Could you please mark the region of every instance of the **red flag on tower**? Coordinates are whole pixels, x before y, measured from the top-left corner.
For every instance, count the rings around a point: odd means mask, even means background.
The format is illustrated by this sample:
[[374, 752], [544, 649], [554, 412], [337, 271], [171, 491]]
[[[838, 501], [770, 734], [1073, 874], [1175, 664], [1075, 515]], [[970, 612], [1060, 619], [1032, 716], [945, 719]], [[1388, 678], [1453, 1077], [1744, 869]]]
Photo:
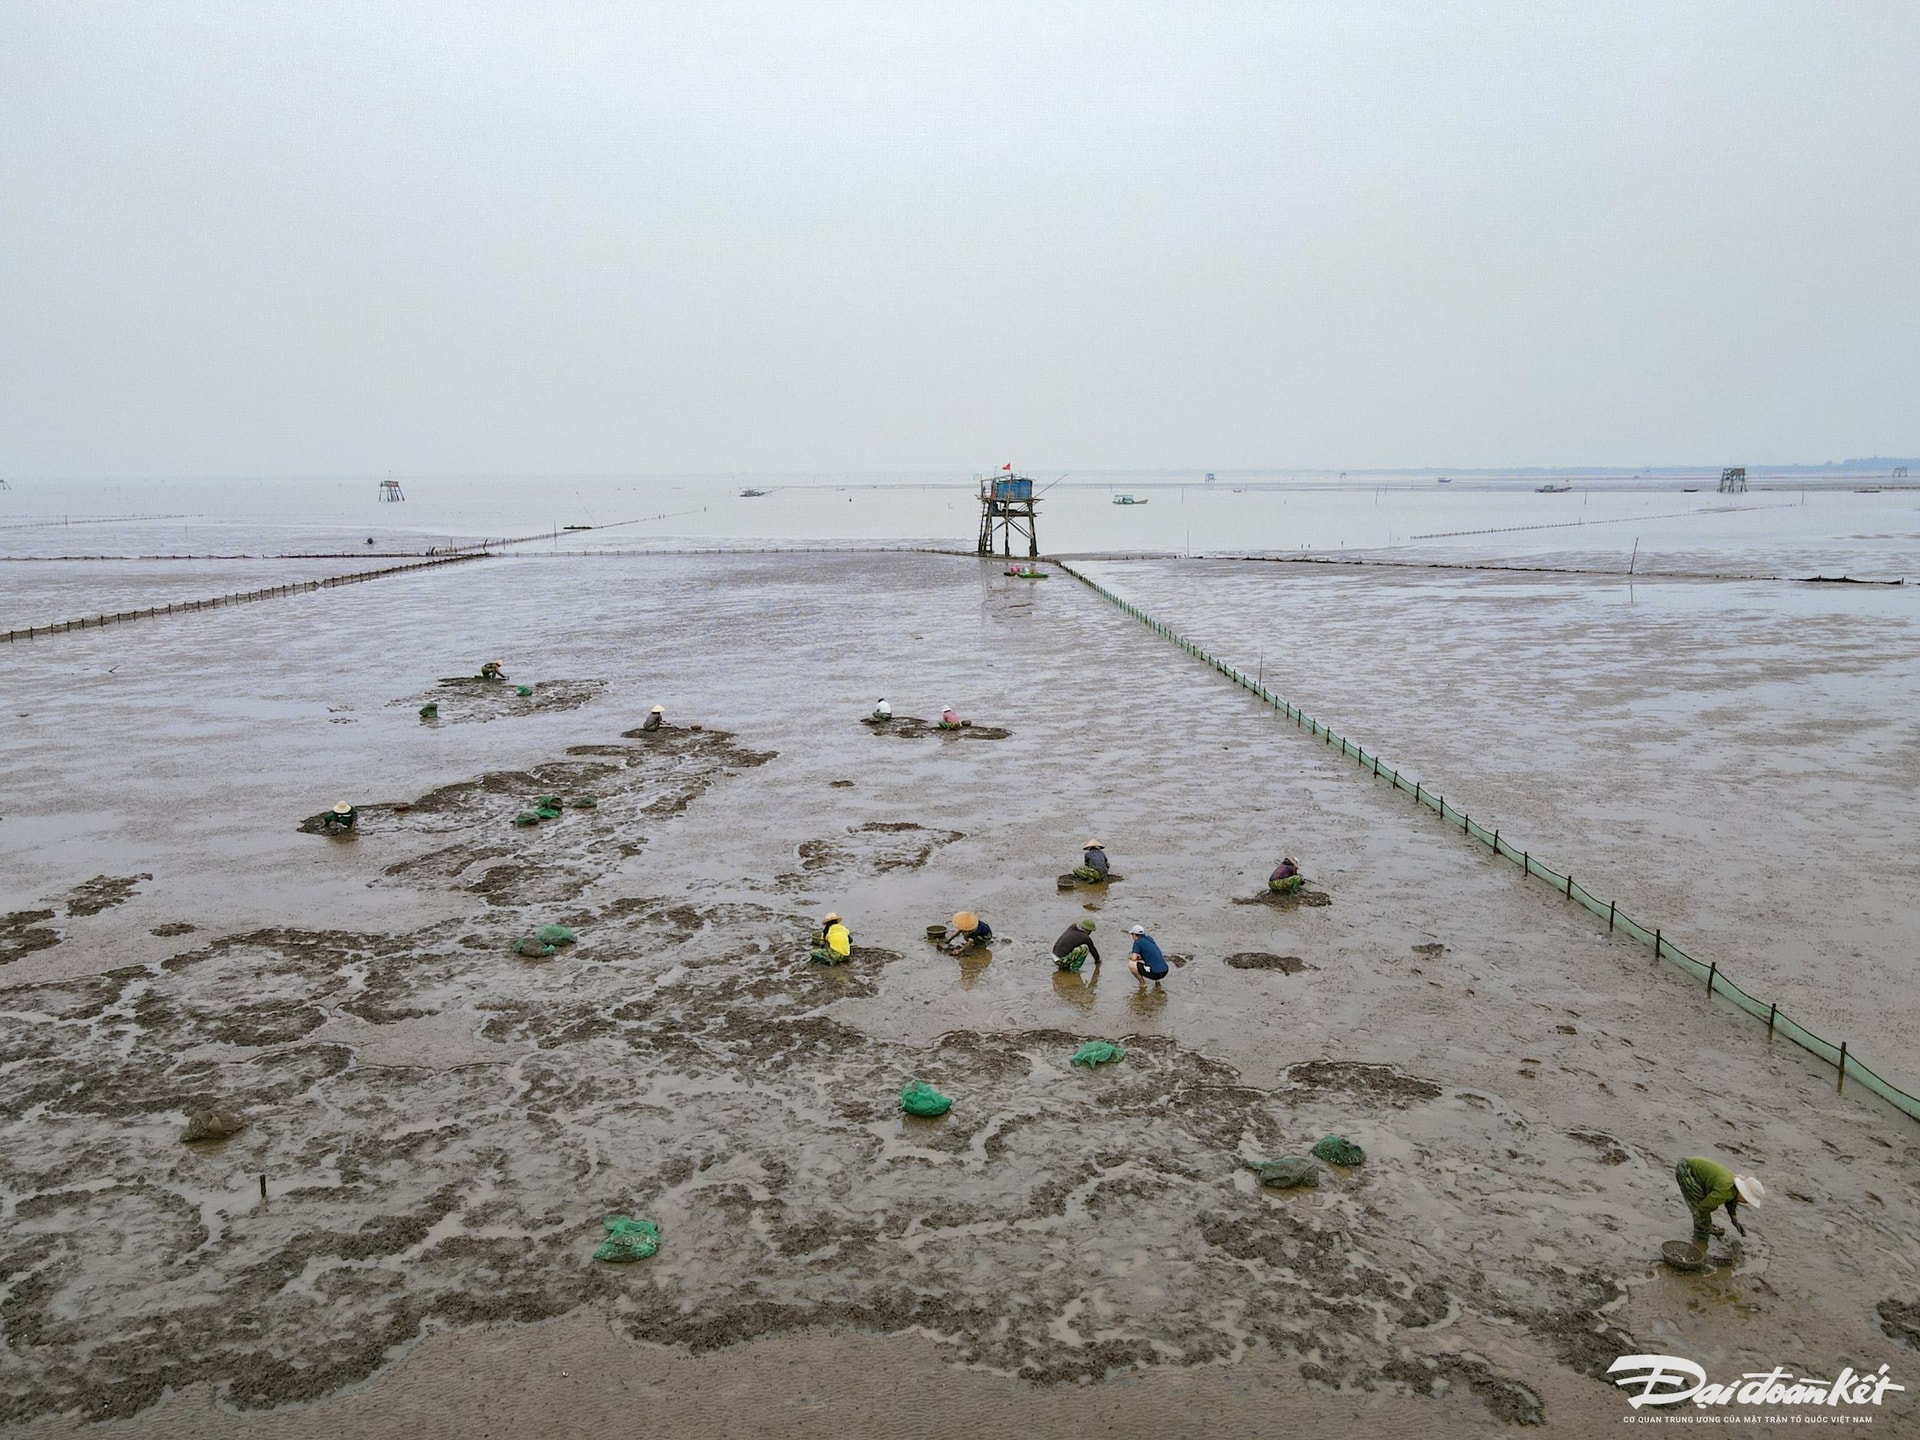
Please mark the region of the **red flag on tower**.
[[1005, 464], [1000, 468], [1004, 471], [1011, 471], [1011, 463]]

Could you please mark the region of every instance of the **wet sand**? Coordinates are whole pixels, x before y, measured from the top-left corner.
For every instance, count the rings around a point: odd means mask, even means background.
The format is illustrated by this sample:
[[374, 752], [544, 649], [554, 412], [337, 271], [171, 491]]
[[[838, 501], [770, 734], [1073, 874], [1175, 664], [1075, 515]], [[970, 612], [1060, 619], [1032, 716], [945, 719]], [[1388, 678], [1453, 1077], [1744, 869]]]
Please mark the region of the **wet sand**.
[[[1618, 1425], [1627, 1407], [1598, 1374], [1619, 1353], [1672, 1350], [1717, 1371], [1905, 1364], [1876, 1307], [1920, 1292], [1920, 1136], [1659, 966], [1330, 757], [1077, 585], [1025, 586], [971, 560], [826, 556], [597, 560], [594, 571], [510, 559], [192, 619], [194, 644], [160, 628], [71, 635], [18, 661], [27, 714], [7, 769], [8, 908], [56, 935], [0, 968], [0, 1252], [6, 1259], [0, 1422], [54, 1435], [93, 1419], [134, 1434], [588, 1433], [642, 1419], [677, 1433], [1159, 1430], [1452, 1433], [1536, 1422], [1570, 1435]], [[1660, 1268], [1657, 1245], [1684, 1229], [1671, 1162], [1710, 1149], [1743, 1160], [1774, 1186], [1742, 1252], [1703, 1277]], [[408, 707], [440, 677], [489, 657], [585, 692], [582, 703], [469, 725], [423, 726]], [[1045, 949], [1069, 919], [1091, 912], [1110, 955], [1136, 917], [1187, 962], [1157, 991], [1119, 971], [1056, 974]], [[1009, 739], [881, 744], [857, 719], [879, 693], [922, 715], [949, 702]], [[1299, 1152], [1330, 1131], [1359, 1141], [1369, 1161], [1308, 1191], [1262, 1191], [1245, 1162]], [[661, 1254], [624, 1268], [591, 1261], [602, 1217], [617, 1211], [661, 1223]], [[994, 922], [992, 953], [954, 961], [923, 943], [924, 925], [966, 905]], [[1281, 851], [1299, 855], [1323, 906], [1244, 905]], [[1055, 892], [1087, 833], [1103, 836], [1125, 886]], [[186, 1112], [215, 1104], [243, 1111], [250, 1127], [213, 1147], [179, 1143]], [[852, 965], [811, 966], [807, 934], [829, 906], [853, 927]], [[363, 805], [352, 840], [298, 834], [298, 821], [341, 793]], [[515, 938], [552, 921], [581, 937], [545, 962], [511, 954]], [[938, 1121], [901, 1116], [898, 1091], [921, 1078], [955, 1099]], [[549, 792], [598, 802], [523, 831], [510, 817]], [[1091, 1074], [1067, 1061], [1085, 1037], [1124, 1040], [1128, 1058]], [[656, 701], [672, 728], [633, 733]]]

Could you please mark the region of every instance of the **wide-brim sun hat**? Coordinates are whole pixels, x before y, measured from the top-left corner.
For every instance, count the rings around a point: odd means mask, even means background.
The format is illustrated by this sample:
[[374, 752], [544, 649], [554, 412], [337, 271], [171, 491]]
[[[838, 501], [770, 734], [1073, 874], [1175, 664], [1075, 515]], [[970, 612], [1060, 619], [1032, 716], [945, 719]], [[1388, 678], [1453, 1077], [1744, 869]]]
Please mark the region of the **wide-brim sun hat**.
[[1096, 922], [1091, 918], [1087, 917], [1083, 917], [1075, 920], [1075, 926], [1085, 932], [1090, 933], [1094, 931], [1096, 927]]
[[1084, 844], [1083, 848], [1095, 849], [1096, 848], [1103, 849], [1104, 847], [1101, 841], [1094, 839], [1089, 839]]
[[951, 921], [954, 928], [958, 930], [971, 930], [976, 928], [979, 922], [978, 917], [974, 912], [961, 911], [954, 914]]
[[828, 912], [823, 918], [822, 925], [840, 922], [843, 918], [836, 912]]
[[650, 713], [659, 714], [664, 714], [663, 706], [659, 705], [654, 705], [651, 709]]
[[1736, 1191], [1741, 1201], [1754, 1206], [1759, 1206], [1764, 1199], [1765, 1193], [1764, 1187], [1760, 1181], [1753, 1177], [1741, 1175], [1736, 1175], [1734, 1183]]
[[345, 814], [350, 813], [353, 807], [349, 802], [341, 801], [333, 805], [332, 809], [333, 813], [340, 814]]

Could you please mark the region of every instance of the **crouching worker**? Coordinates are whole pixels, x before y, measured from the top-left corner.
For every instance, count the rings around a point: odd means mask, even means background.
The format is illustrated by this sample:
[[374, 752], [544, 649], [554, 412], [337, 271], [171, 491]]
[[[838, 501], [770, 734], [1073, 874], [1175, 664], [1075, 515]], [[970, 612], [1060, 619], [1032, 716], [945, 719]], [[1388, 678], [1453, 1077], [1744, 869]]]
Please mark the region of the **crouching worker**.
[[989, 924], [975, 912], [958, 912], [952, 917], [951, 924], [954, 932], [947, 942], [948, 948], [956, 954], [989, 944], [993, 936], [993, 932]]
[[507, 678], [504, 674], [501, 662], [495, 660], [483, 663], [478, 678], [484, 681], [503, 681]]
[[943, 709], [941, 717], [937, 724], [937, 728], [944, 730], [956, 730], [962, 728], [962, 720], [950, 705]]
[[651, 709], [641, 728], [643, 732], [657, 731], [662, 727], [664, 716], [663, 706], [655, 705]]
[[881, 697], [877, 701], [869, 717], [875, 723], [888, 723], [893, 717], [893, 712], [890, 703], [885, 697]]
[[1105, 882], [1109, 877], [1110, 866], [1101, 841], [1090, 838], [1084, 845], [1082, 863], [1072, 872], [1076, 878], [1084, 882], [1095, 883]]
[[811, 958], [815, 963], [837, 965], [850, 959], [851, 953], [850, 932], [837, 912], [830, 912], [823, 917], [820, 942], [812, 952]]
[[1291, 857], [1285, 857], [1269, 876], [1268, 884], [1270, 891], [1285, 894], [1300, 888], [1304, 883], [1297, 862]]
[[1052, 953], [1057, 969], [1078, 972], [1089, 958], [1098, 966], [1101, 962], [1101, 958], [1091, 938], [1097, 924], [1091, 917], [1082, 917], [1074, 922], [1053, 944]]
[[1764, 1197], [1764, 1187], [1753, 1177], [1738, 1174], [1706, 1156], [1681, 1159], [1676, 1166], [1675, 1177], [1692, 1219], [1692, 1243], [1704, 1254], [1713, 1235], [1714, 1211], [1723, 1205], [1734, 1228], [1743, 1236], [1747, 1234], [1737, 1212], [1741, 1200], [1757, 1207]]
[[322, 824], [324, 832], [354, 831], [357, 823], [357, 808], [348, 802], [343, 801], [336, 803], [323, 817]]
[[1144, 985], [1150, 980], [1157, 986], [1169, 972], [1169, 964], [1157, 943], [1145, 932], [1143, 927], [1136, 924], [1130, 928], [1131, 946], [1128, 962], [1129, 971]]

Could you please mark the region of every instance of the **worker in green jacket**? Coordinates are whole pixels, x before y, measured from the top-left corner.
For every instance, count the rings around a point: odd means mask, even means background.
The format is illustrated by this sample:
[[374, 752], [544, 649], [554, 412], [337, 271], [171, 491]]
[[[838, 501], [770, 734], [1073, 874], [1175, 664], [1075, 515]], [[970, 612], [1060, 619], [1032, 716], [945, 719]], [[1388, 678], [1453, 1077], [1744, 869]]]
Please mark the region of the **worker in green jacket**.
[[1743, 1237], [1746, 1232], [1737, 1212], [1741, 1200], [1757, 1207], [1764, 1197], [1764, 1187], [1753, 1177], [1738, 1175], [1717, 1161], [1704, 1157], [1689, 1157], [1678, 1161], [1675, 1172], [1676, 1179], [1692, 1217], [1692, 1242], [1704, 1252], [1712, 1237], [1714, 1212], [1723, 1205], [1733, 1226]]

